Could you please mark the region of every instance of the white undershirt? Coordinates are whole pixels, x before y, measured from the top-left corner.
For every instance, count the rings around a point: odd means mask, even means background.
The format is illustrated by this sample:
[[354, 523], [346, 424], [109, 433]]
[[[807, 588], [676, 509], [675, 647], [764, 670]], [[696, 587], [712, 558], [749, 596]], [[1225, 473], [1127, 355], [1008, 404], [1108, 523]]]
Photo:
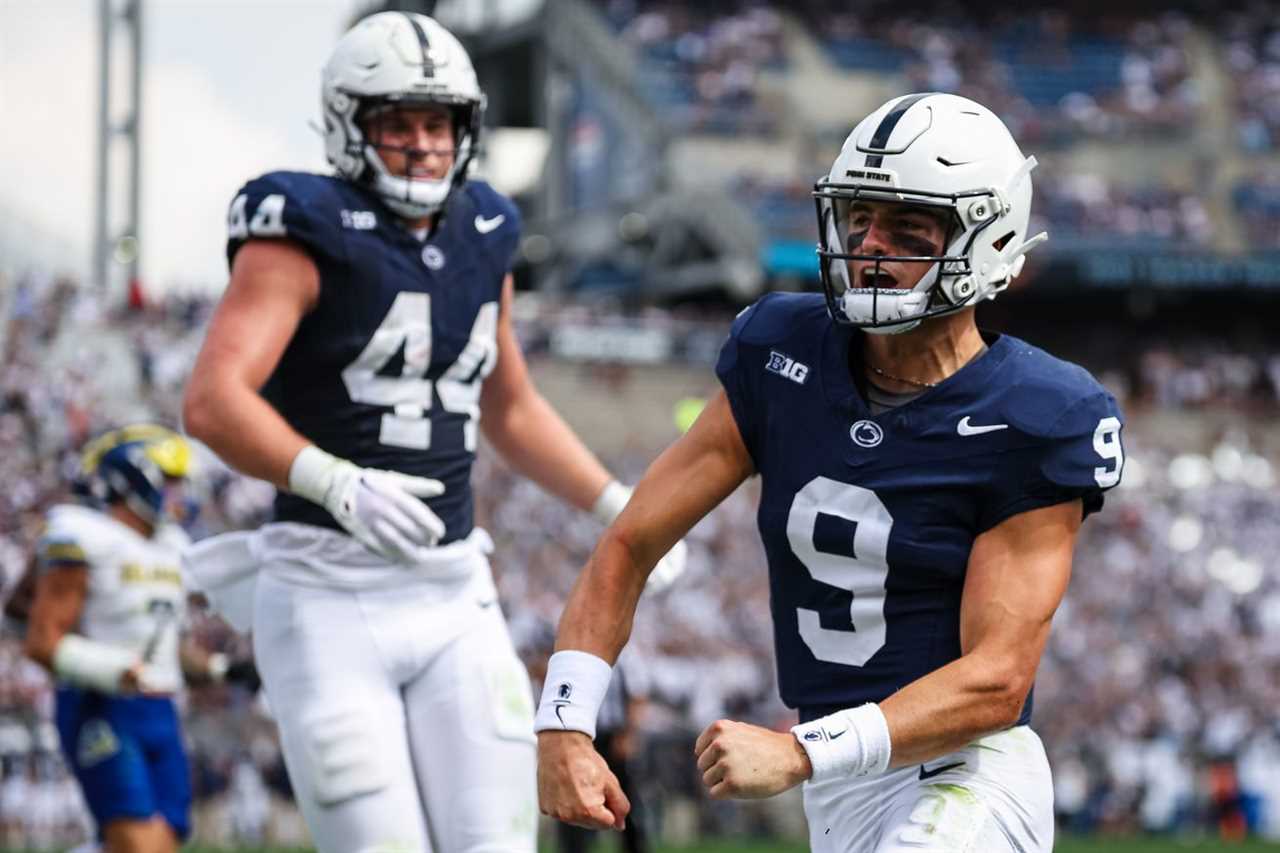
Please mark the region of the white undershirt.
[[885, 412], [909, 403], [922, 395], [928, 389], [922, 389], [899, 393], [885, 390], [869, 380], [866, 385], [866, 395], [870, 410], [873, 416], [877, 416]]

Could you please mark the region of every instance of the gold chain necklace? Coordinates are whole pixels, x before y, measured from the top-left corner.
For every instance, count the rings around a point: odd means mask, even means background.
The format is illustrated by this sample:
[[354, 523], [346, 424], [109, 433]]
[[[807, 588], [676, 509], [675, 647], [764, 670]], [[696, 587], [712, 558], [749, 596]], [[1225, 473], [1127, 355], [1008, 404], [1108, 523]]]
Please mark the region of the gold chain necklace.
[[[883, 370], [868, 362], [863, 362], [871, 371], [877, 375], [888, 379], [924, 389], [929, 389], [937, 387], [938, 382], [924, 382], [894, 375]], [[987, 351], [988, 347], [984, 344], [960, 367], [962, 368]]]
[[930, 389], [936, 387], [938, 383], [934, 382], [923, 382], [893, 375], [867, 362], [866, 366], [874, 373], [879, 376], [892, 380], [924, 389]]

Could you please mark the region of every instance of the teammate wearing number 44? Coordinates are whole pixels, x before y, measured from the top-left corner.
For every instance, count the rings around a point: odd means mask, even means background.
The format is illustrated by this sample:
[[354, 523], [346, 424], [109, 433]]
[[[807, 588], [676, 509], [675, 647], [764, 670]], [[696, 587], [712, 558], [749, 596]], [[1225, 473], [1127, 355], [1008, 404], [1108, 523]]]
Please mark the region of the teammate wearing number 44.
[[723, 388], [689, 431], [655, 462], [597, 548], [567, 603], [537, 716], [540, 802], [544, 813], [585, 826], [621, 826], [629, 806], [590, 741], [595, 715], [650, 566], [694, 523], [753, 473], [762, 477], [759, 529], [768, 560], [779, 682], [783, 701], [799, 710], [800, 723], [785, 734], [724, 719], [711, 724], [695, 742], [696, 762], [712, 797], [766, 797], [800, 784], [815, 852], [1050, 851], [1053, 833], [1052, 787], [1043, 747], [1029, 727], [1033, 680], [1054, 612], [1066, 588], [1077, 530], [1121, 475], [1120, 415], [1113, 399], [1088, 373], [1008, 335], [982, 334], [974, 323], [974, 305], [1001, 292], [1021, 270], [1024, 254], [1044, 237], [1028, 235], [1033, 159], [1024, 156], [1000, 120], [980, 104], [949, 94], [916, 94], [891, 100], [856, 126], [827, 176], [815, 186], [823, 296], [770, 294], [738, 316], [716, 366]]
[[[212, 601], [236, 621], [252, 624], [256, 659], [281, 730], [286, 766], [314, 841], [320, 851], [534, 851], [537, 819], [532, 695], [494, 596], [485, 531], [474, 527], [470, 475], [480, 429], [509, 464], [567, 502], [611, 522], [629, 498], [532, 385], [512, 325], [511, 261], [520, 235], [517, 208], [467, 172], [481, 133], [485, 100], [462, 45], [427, 16], [388, 11], [365, 18], [340, 40], [323, 72], [322, 103], [327, 155], [337, 175], [273, 172], [248, 183], [232, 202], [228, 220], [231, 280], [214, 315], [186, 393], [185, 426], [232, 466], [278, 486], [274, 521], [255, 534], [201, 543], [188, 561]], [[683, 562], [683, 546], [676, 546], [665, 563], [673, 575]]]

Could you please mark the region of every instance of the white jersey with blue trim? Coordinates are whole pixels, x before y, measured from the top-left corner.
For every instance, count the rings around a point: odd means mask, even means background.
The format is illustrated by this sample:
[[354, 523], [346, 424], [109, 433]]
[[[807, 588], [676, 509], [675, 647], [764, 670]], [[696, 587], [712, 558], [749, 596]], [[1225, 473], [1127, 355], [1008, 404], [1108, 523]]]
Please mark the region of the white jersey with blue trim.
[[165, 525], [149, 539], [101, 511], [83, 506], [68, 504], [54, 506], [47, 515], [45, 531], [37, 547], [41, 572], [57, 571], [60, 567], [88, 565], [88, 589], [76, 633], [97, 642], [134, 651], [150, 665], [158, 684], [178, 689], [182, 682], [179, 658], [179, 633], [186, 614], [183, 579], [180, 568], [180, 550], [190, 541], [177, 526]]

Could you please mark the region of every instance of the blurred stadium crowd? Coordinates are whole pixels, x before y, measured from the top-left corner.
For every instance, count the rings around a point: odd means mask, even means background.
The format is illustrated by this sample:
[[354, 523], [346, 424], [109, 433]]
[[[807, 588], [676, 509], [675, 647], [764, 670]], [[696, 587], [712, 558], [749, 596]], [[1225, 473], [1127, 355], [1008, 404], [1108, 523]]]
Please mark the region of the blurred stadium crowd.
[[[801, 95], [813, 80], [959, 92], [989, 104], [1044, 165], [1036, 173], [1036, 215], [1053, 236], [1050, 249], [1280, 250], [1280, 24], [1272, 3], [1227, 3], [1216, 15], [1103, 13], [1082, 0], [1049, 11], [1008, 9], [981, 23], [960, 4], [842, 3], [812, 0], [770, 6], [748, 0], [593, 0], [619, 42], [635, 52], [645, 93], [678, 132], [719, 138], [760, 137], [793, 150], [789, 168], [727, 174], [729, 195], [745, 203], [770, 242], [797, 244], [805, 265], [813, 265], [813, 181], [848, 128], [848, 108], [830, 109], [832, 87]], [[1125, 483], [1084, 527], [1072, 583], [1041, 668], [1034, 721], [1051, 753], [1061, 825], [1073, 832], [1178, 832], [1280, 838], [1280, 602], [1280, 441], [1270, 427], [1280, 409], [1280, 347], [1176, 334], [1053, 348], [1092, 369], [1121, 397], [1129, 418]], [[24, 574], [44, 509], [63, 497], [82, 442], [101, 428], [137, 419], [175, 423], [182, 389], [212, 303], [207, 298], [174, 296], [157, 306], [136, 297], [122, 306], [72, 282], [32, 273], [0, 284], [0, 477], [0, 598]], [[691, 533], [691, 568], [674, 588], [641, 602], [630, 661], [645, 698], [634, 758], [650, 825], [672, 842], [713, 834], [791, 836], [803, 831], [797, 799], [731, 805], [707, 801], [688, 755], [704, 724], [723, 715], [781, 727], [793, 718], [776, 697], [764, 561], [755, 533], [755, 487], [750, 482]], [[611, 328], [630, 331], [629, 350], [693, 376], [642, 411], [615, 411], [609, 466], [632, 482], [674, 431], [639, 427], [693, 388], [712, 388], [711, 364], [729, 319], [690, 321], [663, 312], [614, 320], [579, 307], [518, 312], [520, 333], [535, 369], [581, 370], [599, 396], [590, 407], [618, 406], [644, 367], [562, 362], [609, 350]], [[197, 837], [209, 842], [303, 842], [270, 717], [262, 698], [226, 687], [193, 689], [183, 700], [197, 792]], [[535, 677], [549, 649], [561, 604], [600, 529], [482, 455], [477, 471], [478, 516], [497, 541], [494, 565], [513, 634]], [[20, 650], [20, 625], [0, 629], [0, 849], [56, 847], [87, 838], [87, 816], [57, 752], [48, 679]], [[207, 457], [194, 536], [259, 524], [267, 515], [271, 489], [231, 474]], [[197, 615], [190, 629], [209, 647], [242, 652], [245, 642], [213, 617]], [[1168, 147], [1190, 140], [1216, 149], [1209, 159]], [[604, 329], [594, 343], [579, 332]]]
[[1082, 1], [1004, 10], [995, 20], [975, 15], [969, 6], [947, 1], [905, 5], [885, 0], [848, 4], [814, 0], [779, 5], [740, 0], [687, 4], [663, 0], [595, 0], [621, 42], [634, 52], [645, 94], [679, 135], [777, 142], [791, 168], [739, 161], [720, 150], [730, 174], [729, 194], [749, 204], [771, 243], [809, 240], [815, 211], [807, 193], [846, 133], [859, 91], [947, 91], [971, 97], [999, 113], [1026, 151], [1037, 153], [1042, 166], [1035, 174], [1039, 227], [1050, 224], [1052, 252], [1083, 250], [1276, 250], [1280, 245], [1280, 183], [1273, 157], [1280, 142], [1280, 32], [1272, 3], [1179, 4], [1185, 11], [1152, 12], [1138, 4], [1115, 4], [1104, 11]]
[[[1105, 513], [1086, 524], [1070, 592], [1058, 618], [1038, 683], [1035, 720], [1057, 769], [1057, 805], [1064, 826], [1072, 831], [1246, 833], [1280, 837], [1280, 733], [1273, 710], [1280, 704], [1280, 496], [1275, 474], [1280, 457], [1264, 426], [1280, 407], [1280, 353], [1233, 353], [1168, 342], [1102, 374], [1127, 400], [1127, 477]], [[722, 715], [783, 727], [792, 717], [775, 696], [764, 560], [754, 532], [755, 489], [748, 483], [691, 534], [691, 568], [674, 588], [641, 602], [629, 664], [645, 700], [634, 756], [651, 826], [673, 841], [723, 833], [786, 837], [800, 830], [798, 801], [728, 804], [707, 802], [688, 755], [701, 726]], [[210, 301], [174, 297], [161, 306], [114, 307], [69, 282], [29, 275], [13, 283], [4, 328], [4, 370], [0, 377], [0, 441], [13, 450], [0, 458], [6, 488], [0, 495], [0, 567], [6, 592], [24, 571], [43, 509], [62, 496], [81, 441], [107, 424], [142, 418], [172, 422]], [[184, 701], [198, 800], [196, 830], [206, 841], [303, 841], [266, 703], [237, 687], [192, 689]], [[546, 497], [484, 455], [478, 470], [478, 513], [498, 543], [493, 563], [516, 642], [536, 675], [549, 650], [561, 604], [600, 530], [595, 522]], [[21, 657], [18, 625], [8, 624], [0, 638], [0, 847], [48, 847], [84, 839], [87, 821], [76, 788], [62, 768], [50, 722], [51, 688], [42, 670]], [[195, 535], [258, 524], [267, 514], [270, 488], [226, 473], [210, 456], [201, 482]], [[614, 470], [633, 480], [673, 431], [636, 433], [611, 437]], [[522, 312], [521, 333], [538, 371], [560, 324], [581, 321], [582, 310]], [[573, 370], [597, 374], [595, 407], [606, 409], [644, 367], [581, 365]], [[196, 617], [191, 629], [209, 647], [241, 652], [245, 640], [208, 615]], [[727, 319], [679, 326], [682, 335], [720, 340]], [[708, 347], [687, 368], [709, 388]], [[1203, 428], [1203, 415], [1229, 413], [1228, 429]], [[669, 399], [646, 403], [669, 408], [686, 388], [673, 388]], [[624, 412], [615, 412], [616, 423], [643, 423]]]

